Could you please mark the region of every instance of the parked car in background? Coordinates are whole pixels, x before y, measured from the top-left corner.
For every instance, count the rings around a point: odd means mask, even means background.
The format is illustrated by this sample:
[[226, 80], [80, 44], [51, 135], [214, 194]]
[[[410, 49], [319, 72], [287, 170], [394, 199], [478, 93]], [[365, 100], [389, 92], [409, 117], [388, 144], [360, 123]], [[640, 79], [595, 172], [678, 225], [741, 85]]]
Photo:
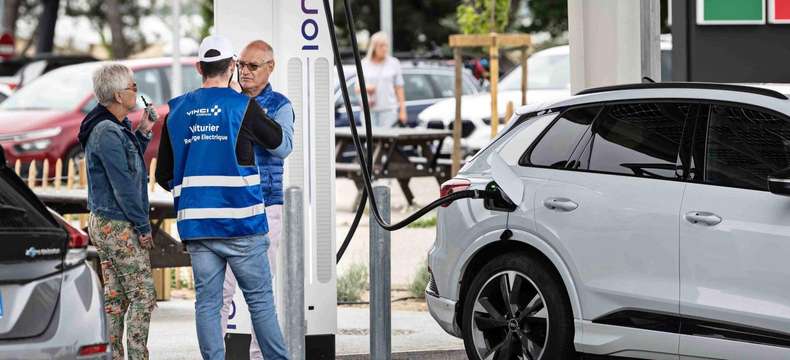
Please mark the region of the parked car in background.
[[0, 340], [0, 359], [111, 359], [102, 294], [102, 287], [95, 271], [86, 262], [88, 242], [88, 236], [48, 210], [27, 186], [7, 165], [2, 150], [0, 150], [0, 240], [2, 247], [0, 254]]
[[10, 87], [12, 83], [14, 88], [16, 86], [16, 82], [19, 80], [15, 77], [22, 67], [23, 67], [32, 60], [30, 57], [24, 57], [18, 56], [10, 59], [0, 60], [0, 84], [4, 84]]
[[31, 57], [20, 57], [0, 62], [0, 83], [7, 85], [13, 90], [29, 83], [40, 76], [48, 72], [60, 67], [87, 62], [93, 62], [98, 60], [91, 55], [65, 55], [48, 53], [35, 55]]
[[[417, 126], [418, 114], [426, 108], [437, 102], [454, 95], [454, 68], [450, 66], [426, 63], [419, 63], [403, 60], [401, 63], [404, 80], [404, 89], [409, 127]], [[344, 71], [350, 97], [358, 126], [361, 124], [361, 98], [355, 90], [357, 85], [356, 69], [352, 66], [344, 65]], [[335, 126], [349, 126], [349, 122], [339, 85], [335, 84]], [[481, 89], [471, 73], [465, 70], [462, 86], [463, 95], [474, 95], [479, 93]]]
[[588, 89], [568, 99], [522, 107], [502, 134], [474, 157], [441, 190], [442, 196], [460, 190], [502, 188], [506, 197], [485, 201], [465, 198], [438, 210], [436, 242], [428, 255], [431, 277], [426, 293], [430, 313], [447, 332], [463, 338], [469, 359], [571, 359], [576, 351], [601, 356], [654, 359], [790, 359], [790, 287], [784, 285], [790, 276], [787, 260], [790, 249], [790, 99], [777, 91], [745, 86], [703, 83], [654, 83]]
[[0, 83], [0, 103], [1, 103], [7, 99], [13, 92], [13, 91], [10, 86]]
[[[536, 52], [528, 60], [528, 69], [527, 104], [537, 104], [562, 99], [571, 95], [570, 82], [570, 49], [568, 45], [563, 45]], [[461, 114], [462, 122], [462, 150], [465, 155], [472, 155], [491, 141], [491, 97], [489, 92], [463, 97]], [[512, 102], [516, 108], [521, 105], [521, 85], [522, 69], [519, 65], [499, 82], [497, 99], [499, 114], [499, 124], [504, 124], [507, 103]], [[437, 102], [418, 114], [419, 126], [437, 129], [451, 129], [455, 118], [455, 98]], [[671, 79], [671, 38], [662, 36], [661, 47], [661, 76], [665, 79]], [[443, 143], [442, 154], [450, 154], [452, 150], [452, 139]]]
[[[56, 159], [63, 159], [64, 168], [69, 159], [80, 160], [83, 156], [83, 151], [77, 139], [80, 123], [84, 117], [97, 103], [94, 97], [91, 77], [94, 70], [103, 64], [102, 62], [91, 62], [59, 68], [46, 74], [20, 89], [0, 105], [0, 143], [6, 152], [7, 160], [12, 164], [18, 159], [22, 161], [24, 174], [32, 160], [36, 160], [39, 168], [45, 158], [51, 163], [49, 176], [53, 176]], [[170, 86], [170, 75], [172, 62], [171, 58], [157, 58], [120, 61], [134, 70], [134, 78], [138, 88], [138, 108], [127, 116], [136, 125], [144, 112], [140, 94], [154, 104], [161, 120], [168, 111], [166, 101], [172, 97]], [[182, 64], [183, 90], [188, 91], [200, 87], [202, 80], [194, 68], [195, 58], [184, 58]], [[158, 121], [154, 127], [154, 136], [145, 153], [145, 159], [147, 163], [156, 155], [163, 121]]]

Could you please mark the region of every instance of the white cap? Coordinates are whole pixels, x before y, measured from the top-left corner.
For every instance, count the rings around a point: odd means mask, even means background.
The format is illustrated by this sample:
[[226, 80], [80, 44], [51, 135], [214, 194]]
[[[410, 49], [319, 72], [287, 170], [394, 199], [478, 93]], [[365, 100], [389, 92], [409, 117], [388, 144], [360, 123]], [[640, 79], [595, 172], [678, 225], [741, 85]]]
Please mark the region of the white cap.
[[223, 60], [228, 58], [235, 57], [234, 51], [230, 41], [226, 37], [219, 35], [210, 35], [203, 39], [199, 47], [198, 54], [198, 61], [203, 62], [213, 62]]

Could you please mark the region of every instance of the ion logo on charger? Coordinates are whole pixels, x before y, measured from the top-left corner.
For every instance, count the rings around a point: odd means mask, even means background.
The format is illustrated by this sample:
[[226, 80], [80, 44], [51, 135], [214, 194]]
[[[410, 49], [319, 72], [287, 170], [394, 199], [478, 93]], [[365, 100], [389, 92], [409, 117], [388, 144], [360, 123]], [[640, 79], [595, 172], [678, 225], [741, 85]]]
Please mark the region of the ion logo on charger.
[[[318, 23], [315, 19], [311, 18], [305, 18], [301, 26], [301, 34], [304, 40], [309, 43], [316, 39], [318, 35], [319, 29]], [[318, 9], [308, 9], [306, 5], [306, 0], [301, 0], [301, 10], [304, 15], [313, 15], [318, 14]], [[319, 46], [316, 44], [307, 44], [302, 46], [302, 50], [319, 50]]]

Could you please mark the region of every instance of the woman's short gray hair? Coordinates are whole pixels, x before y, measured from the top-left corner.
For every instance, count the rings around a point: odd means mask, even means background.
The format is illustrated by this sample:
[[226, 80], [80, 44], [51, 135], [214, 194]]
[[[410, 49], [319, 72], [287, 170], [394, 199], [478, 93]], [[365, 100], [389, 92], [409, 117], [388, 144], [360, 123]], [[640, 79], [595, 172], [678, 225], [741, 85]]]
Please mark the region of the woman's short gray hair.
[[94, 93], [99, 103], [105, 106], [107, 106], [113, 102], [115, 93], [127, 88], [129, 83], [133, 78], [133, 73], [131, 69], [124, 65], [117, 63], [111, 63], [103, 65], [93, 73], [93, 83]]

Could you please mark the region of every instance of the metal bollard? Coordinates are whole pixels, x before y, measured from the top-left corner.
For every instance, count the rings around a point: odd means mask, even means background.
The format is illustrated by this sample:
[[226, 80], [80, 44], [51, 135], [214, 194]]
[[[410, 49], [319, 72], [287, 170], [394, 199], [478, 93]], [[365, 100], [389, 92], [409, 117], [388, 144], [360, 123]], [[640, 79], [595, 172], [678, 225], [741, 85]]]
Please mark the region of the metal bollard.
[[[370, 349], [371, 359], [382, 360], [391, 360], [391, 305], [390, 284], [391, 276], [390, 233], [379, 226], [372, 211], [370, 215], [370, 339]], [[376, 185], [373, 189], [381, 216], [386, 222], [390, 221], [390, 188], [382, 185]]]
[[305, 335], [306, 331], [304, 301], [304, 238], [303, 215], [303, 197], [302, 190], [297, 187], [289, 187], [286, 191], [285, 196], [284, 223], [285, 237], [282, 245], [284, 270], [279, 274], [282, 291], [278, 294], [279, 302], [287, 315], [284, 320], [284, 335], [287, 348], [292, 360], [301, 360], [305, 358]]

